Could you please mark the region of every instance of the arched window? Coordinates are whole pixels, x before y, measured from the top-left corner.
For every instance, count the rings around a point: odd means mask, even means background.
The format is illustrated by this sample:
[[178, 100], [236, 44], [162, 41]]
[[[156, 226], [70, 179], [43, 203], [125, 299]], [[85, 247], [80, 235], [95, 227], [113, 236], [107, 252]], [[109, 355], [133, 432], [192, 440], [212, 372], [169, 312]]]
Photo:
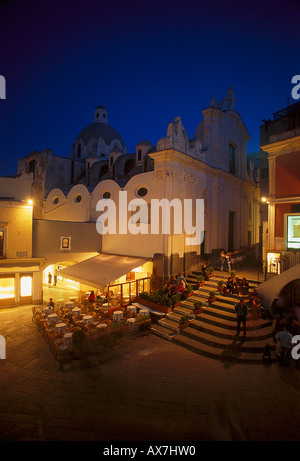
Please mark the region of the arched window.
[[124, 167], [124, 174], [127, 175], [133, 167], [134, 165], [134, 160], [132, 159], [130, 159], [126, 161]]
[[229, 143], [228, 148], [228, 156], [229, 172], [233, 174], [237, 173], [236, 172], [236, 160], [235, 149], [233, 145]]
[[77, 157], [80, 158], [81, 156], [81, 143], [79, 143], [77, 147]]
[[33, 173], [33, 179], [35, 179], [35, 159], [32, 159], [29, 163], [29, 173]]

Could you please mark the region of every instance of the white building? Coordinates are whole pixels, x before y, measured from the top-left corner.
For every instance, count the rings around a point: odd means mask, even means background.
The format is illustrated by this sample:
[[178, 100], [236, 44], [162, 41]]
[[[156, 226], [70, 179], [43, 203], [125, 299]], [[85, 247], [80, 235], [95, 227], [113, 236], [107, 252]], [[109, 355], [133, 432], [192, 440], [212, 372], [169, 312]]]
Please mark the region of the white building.
[[[138, 142], [135, 153], [129, 153], [120, 135], [109, 125], [107, 110], [102, 106], [97, 107], [93, 123], [84, 128], [75, 140], [68, 158], [53, 156], [52, 151], [34, 152], [19, 161], [19, 173], [33, 173], [33, 186], [36, 196], [35, 225], [35, 255], [46, 257], [46, 264], [79, 263], [98, 254], [118, 255], [121, 266], [125, 256], [132, 258], [133, 270], [135, 262], [146, 263], [142, 272], [149, 275], [153, 271], [162, 281], [179, 272], [187, 273], [198, 266], [205, 257], [211, 265], [216, 262], [221, 249], [237, 252], [257, 251], [259, 240], [259, 211], [260, 191], [247, 171], [246, 145], [249, 140], [249, 135], [240, 115], [236, 112], [234, 92], [230, 87], [224, 100], [217, 104], [213, 98], [209, 107], [202, 111], [203, 117], [196, 130], [193, 139], [188, 136], [179, 116], [168, 125], [166, 137], [159, 139], [155, 148], [149, 141]], [[195, 245], [186, 241], [190, 234], [184, 230], [180, 235], [174, 232], [174, 221], [171, 214], [170, 233], [151, 233], [151, 208], [154, 199], [180, 200], [183, 205], [185, 199], [204, 199], [204, 241]], [[127, 202], [139, 198], [147, 203], [148, 216], [142, 218], [141, 224], [148, 225], [148, 233], [121, 233], [100, 235], [96, 229], [96, 223], [101, 213], [97, 209], [98, 200], [104, 198], [113, 200], [118, 210], [120, 191], [127, 192]], [[62, 237], [69, 238], [70, 249], [61, 249]], [[47, 248], [39, 243], [45, 238], [52, 242]], [[133, 213], [128, 211], [128, 222], [132, 223]], [[56, 236], [56, 244], [52, 240], [53, 232]], [[89, 278], [85, 268], [85, 282]], [[80, 269], [78, 264], [78, 281]], [[72, 245], [76, 240], [76, 248]], [[117, 230], [119, 224], [117, 215]]]

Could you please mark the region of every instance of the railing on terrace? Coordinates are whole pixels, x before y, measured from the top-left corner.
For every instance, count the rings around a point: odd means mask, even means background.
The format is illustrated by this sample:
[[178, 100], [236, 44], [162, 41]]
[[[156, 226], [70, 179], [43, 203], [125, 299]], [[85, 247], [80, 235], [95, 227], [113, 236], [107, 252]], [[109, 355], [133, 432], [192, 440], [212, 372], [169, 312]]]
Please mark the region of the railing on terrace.
[[[146, 277], [132, 281], [128, 281], [121, 283], [115, 284], [111, 284], [106, 287], [107, 291], [107, 297], [108, 311], [113, 310], [117, 307], [123, 307], [128, 305], [136, 301], [140, 293], [144, 291], [150, 291], [150, 277]], [[113, 294], [111, 293], [113, 290]]]

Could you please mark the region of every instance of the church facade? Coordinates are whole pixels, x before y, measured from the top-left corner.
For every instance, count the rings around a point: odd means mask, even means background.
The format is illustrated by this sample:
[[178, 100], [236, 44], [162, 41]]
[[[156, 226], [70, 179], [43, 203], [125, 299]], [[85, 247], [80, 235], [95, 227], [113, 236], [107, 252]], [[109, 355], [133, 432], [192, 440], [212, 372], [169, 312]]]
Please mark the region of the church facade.
[[[77, 263], [99, 253], [136, 258], [144, 258], [145, 262], [151, 262], [151, 269], [147, 266], [147, 274], [154, 272], [162, 281], [179, 272], [186, 273], [198, 267], [203, 259], [214, 265], [221, 249], [233, 252], [258, 251], [260, 216], [259, 217], [260, 189], [248, 170], [246, 148], [249, 137], [246, 126], [236, 109], [234, 92], [230, 87], [224, 100], [218, 103], [213, 99], [208, 107], [202, 111], [203, 117], [191, 139], [188, 135], [179, 116], [168, 124], [166, 136], [158, 140], [156, 146], [146, 140], [139, 141], [134, 152], [129, 154], [121, 135], [108, 123], [108, 112], [104, 106], [99, 106], [95, 109], [93, 122], [80, 132], [74, 142], [67, 158], [56, 156], [50, 151], [34, 152], [19, 160], [18, 174], [33, 174], [34, 219], [35, 237], [34, 243], [36, 256], [43, 256], [48, 264], [60, 265]], [[191, 232], [184, 228], [181, 233], [176, 231], [177, 218], [172, 207], [169, 211], [170, 229], [168, 233], [150, 231], [153, 218], [153, 203], [164, 199], [170, 204], [177, 200], [182, 204], [187, 200], [193, 201], [192, 216], [195, 225], [196, 210], [194, 203], [201, 198], [204, 218], [201, 241], [191, 242]], [[117, 208], [122, 206], [120, 197], [126, 195], [127, 203], [141, 199], [147, 211], [135, 222], [140, 231], [132, 232], [99, 233], [96, 226], [100, 215], [98, 202], [104, 199], [114, 203]], [[76, 248], [61, 248], [62, 237], [76, 243]], [[126, 214], [129, 225], [136, 215], [127, 207]], [[42, 244], [55, 235], [56, 248]], [[116, 215], [116, 227], [120, 230], [120, 214]], [[147, 227], [148, 231], [141, 231]]]

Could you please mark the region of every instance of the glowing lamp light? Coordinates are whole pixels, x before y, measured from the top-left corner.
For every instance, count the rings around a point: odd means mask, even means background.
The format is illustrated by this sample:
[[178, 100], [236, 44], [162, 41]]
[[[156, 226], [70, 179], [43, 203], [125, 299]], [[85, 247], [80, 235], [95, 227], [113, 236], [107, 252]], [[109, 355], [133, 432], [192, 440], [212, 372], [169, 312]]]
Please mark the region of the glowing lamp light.
[[265, 203], [266, 201], [267, 203], [267, 198], [266, 197], [262, 197], [261, 200], [261, 201]]
[[33, 200], [32, 199], [28, 199], [27, 201], [28, 205], [33, 205]]

